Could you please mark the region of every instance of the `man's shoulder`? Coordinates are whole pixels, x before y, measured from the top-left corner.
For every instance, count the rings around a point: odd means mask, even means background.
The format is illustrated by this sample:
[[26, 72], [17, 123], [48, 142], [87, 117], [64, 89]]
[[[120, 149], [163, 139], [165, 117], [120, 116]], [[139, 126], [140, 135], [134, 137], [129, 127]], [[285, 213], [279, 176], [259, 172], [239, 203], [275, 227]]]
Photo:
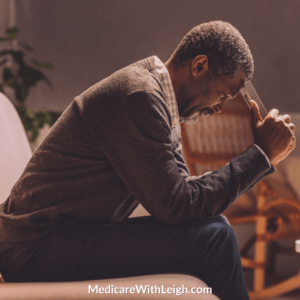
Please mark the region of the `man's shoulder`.
[[150, 57], [134, 63], [126, 67], [121, 69], [113, 74], [107, 78], [107, 83], [112, 86], [115, 90], [120, 90], [125, 92], [125, 94], [129, 95], [136, 92], [145, 92], [154, 93], [161, 92], [162, 89], [155, 67], [154, 57]]
[[82, 116], [89, 115], [96, 115], [100, 116], [107, 115], [117, 115], [126, 107], [128, 108], [134, 101], [136, 105], [134, 110], [138, 111], [145, 110], [154, 108], [162, 114], [165, 115], [169, 121], [171, 117], [167, 105], [165, 97], [155, 66], [155, 58], [153, 57], [152, 57], [139, 61], [124, 68], [119, 70], [103, 80], [94, 85], [77, 97], [74, 100]]
[[112, 98], [116, 100], [120, 101], [130, 95], [137, 92], [146, 92], [155, 94], [158, 97], [164, 97], [161, 85], [155, 67], [155, 62], [154, 57], [150, 57], [145, 59], [141, 60], [123, 68], [115, 72], [108, 77], [95, 84], [81, 94], [79, 97], [87, 99], [88, 98]]

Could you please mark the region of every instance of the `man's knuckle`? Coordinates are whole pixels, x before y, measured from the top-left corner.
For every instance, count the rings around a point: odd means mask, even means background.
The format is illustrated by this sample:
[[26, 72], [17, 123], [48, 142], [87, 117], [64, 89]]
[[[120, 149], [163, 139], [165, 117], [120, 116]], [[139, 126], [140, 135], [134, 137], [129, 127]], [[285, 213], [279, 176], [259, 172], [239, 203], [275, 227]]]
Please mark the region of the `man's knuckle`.
[[295, 129], [295, 124], [294, 123], [290, 123], [288, 124], [289, 128], [294, 129]]
[[286, 124], [284, 121], [282, 116], [280, 115], [275, 117], [275, 122], [279, 123]]
[[278, 109], [272, 109], [270, 113], [271, 115], [276, 116], [280, 113], [279, 112]]
[[271, 114], [270, 117], [269, 117], [265, 119], [265, 123], [270, 124], [274, 123], [275, 119], [275, 116], [274, 118]]

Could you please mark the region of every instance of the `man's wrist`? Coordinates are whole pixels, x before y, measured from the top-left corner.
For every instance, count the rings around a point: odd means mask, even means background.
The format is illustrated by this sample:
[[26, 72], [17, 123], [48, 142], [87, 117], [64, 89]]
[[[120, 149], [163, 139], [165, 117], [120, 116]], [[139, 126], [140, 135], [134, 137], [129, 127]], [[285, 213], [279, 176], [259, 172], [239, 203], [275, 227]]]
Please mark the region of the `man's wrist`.
[[259, 149], [266, 159], [270, 166], [270, 168], [272, 164], [275, 168], [274, 161], [271, 162], [270, 158], [268, 156], [261, 148], [262, 147], [260, 147], [256, 144], [253, 145], [255, 146]]

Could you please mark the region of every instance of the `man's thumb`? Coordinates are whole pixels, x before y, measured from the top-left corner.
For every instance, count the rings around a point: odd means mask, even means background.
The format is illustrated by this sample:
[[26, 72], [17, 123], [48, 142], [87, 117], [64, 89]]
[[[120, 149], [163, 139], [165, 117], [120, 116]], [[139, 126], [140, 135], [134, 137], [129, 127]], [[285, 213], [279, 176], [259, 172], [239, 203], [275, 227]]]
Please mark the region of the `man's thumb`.
[[251, 110], [252, 114], [252, 126], [255, 127], [261, 122], [261, 116], [259, 110], [259, 108], [257, 104], [254, 100], [250, 100], [250, 104], [252, 108]]

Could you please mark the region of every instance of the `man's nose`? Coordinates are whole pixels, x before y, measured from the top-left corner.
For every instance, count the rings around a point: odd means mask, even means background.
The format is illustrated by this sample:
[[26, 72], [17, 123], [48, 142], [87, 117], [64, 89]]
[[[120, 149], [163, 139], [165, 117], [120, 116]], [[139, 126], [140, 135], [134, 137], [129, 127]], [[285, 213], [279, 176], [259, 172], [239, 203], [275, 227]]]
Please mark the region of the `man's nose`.
[[220, 104], [214, 106], [214, 109], [216, 113], [221, 113], [224, 103], [220, 103]]

